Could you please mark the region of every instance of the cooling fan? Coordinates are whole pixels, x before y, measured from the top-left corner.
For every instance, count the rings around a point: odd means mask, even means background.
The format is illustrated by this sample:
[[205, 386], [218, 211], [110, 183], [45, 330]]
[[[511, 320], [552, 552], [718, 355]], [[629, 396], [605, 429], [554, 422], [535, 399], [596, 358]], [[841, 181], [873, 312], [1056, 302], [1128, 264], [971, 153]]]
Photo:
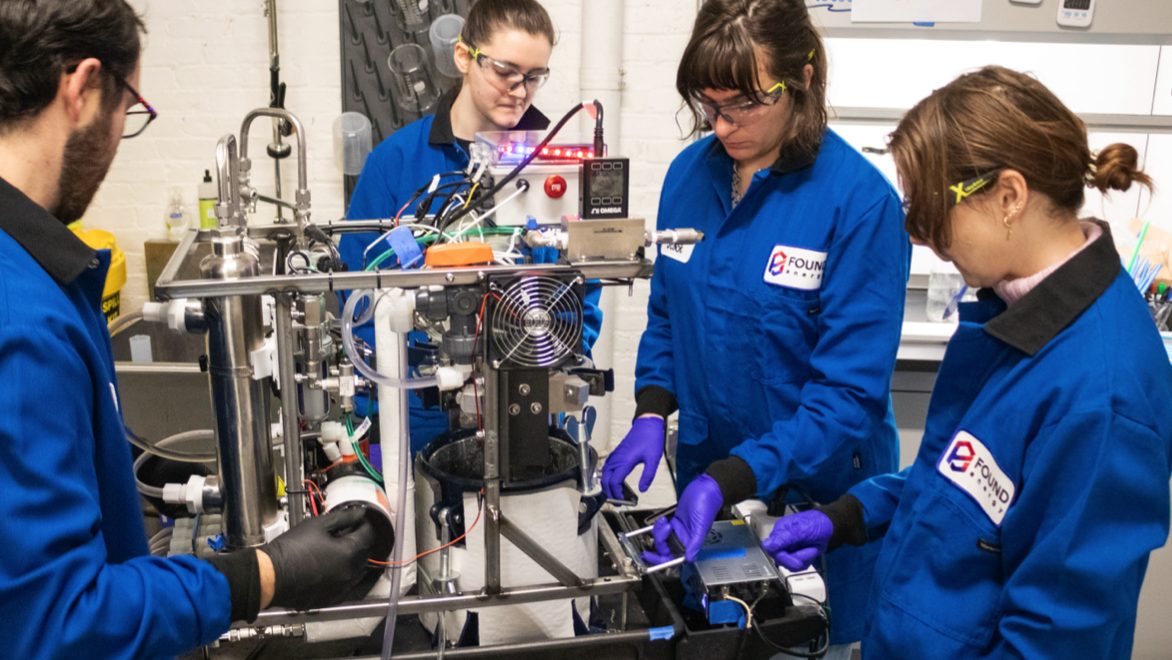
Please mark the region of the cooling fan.
[[489, 328], [495, 367], [549, 368], [557, 366], [581, 350], [583, 314], [582, 287], [577, 278], [568, 281], [548, 276], [526, 276], [511, 281], [494, 300]]

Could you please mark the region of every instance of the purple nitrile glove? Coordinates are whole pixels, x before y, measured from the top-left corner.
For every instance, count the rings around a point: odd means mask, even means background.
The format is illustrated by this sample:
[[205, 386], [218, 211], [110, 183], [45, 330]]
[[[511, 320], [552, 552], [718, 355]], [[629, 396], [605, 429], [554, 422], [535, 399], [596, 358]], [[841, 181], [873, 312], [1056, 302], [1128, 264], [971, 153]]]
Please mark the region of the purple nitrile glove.
[[707, 474], [701, 474], [685, 488], [679, 499], [676, 511], [669, 524], [663, 524], [664, 518], [658, 519], [652, 532], [655, 543], [655, 550], [644, 554], [644, 559], [659, 564], [674, 557], [668, 542], [673, 532], [683, 546], [685, 559], [690, 562], [695, 560], [702, 546], [706, 536], [723, 504], [724, 498], [719, 486], [715, 480]]
[[833, 523], [826, 514], [815, 510], [809, 510], [781, 517], [775, 524], [772, 531], [762, 544], [763, 549], [774, 558], [777, 563], [791, 571], [801, 571], [806, 569], [821, 555], [825, 553], [834, 531]]
[[602, 471], [602, 489], [609, 499], [623, 499], [622, 483], [638, 464], [643, 464], [643, 469], [639, 484], [639, 492], [646, 492], [653, 480], [664, 451], [664, 419], [656, 416], [648, 416], [635, 419], [629, 432], [607, 459]]

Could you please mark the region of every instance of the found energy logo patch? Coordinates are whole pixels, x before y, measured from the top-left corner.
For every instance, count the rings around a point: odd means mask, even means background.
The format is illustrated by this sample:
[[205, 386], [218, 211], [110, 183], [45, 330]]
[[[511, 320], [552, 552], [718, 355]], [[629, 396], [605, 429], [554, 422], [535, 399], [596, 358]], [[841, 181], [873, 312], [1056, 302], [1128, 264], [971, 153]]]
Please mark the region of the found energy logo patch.
[[998, 465], [993, 455], [981, 441], [966, 431], [959, 431], [942, 455], [937, 468], [939, 473], [975, 500], [982, 510], [996, 526], [1000, 526], [1007, 510], [1013, 501], [1016, 487], [1013, 482]]
[[784, 245], [775, 245], [767, 262], [763, 278], [769, 284], [802, 290], [816, 290], [820, 289], [827, 253]]

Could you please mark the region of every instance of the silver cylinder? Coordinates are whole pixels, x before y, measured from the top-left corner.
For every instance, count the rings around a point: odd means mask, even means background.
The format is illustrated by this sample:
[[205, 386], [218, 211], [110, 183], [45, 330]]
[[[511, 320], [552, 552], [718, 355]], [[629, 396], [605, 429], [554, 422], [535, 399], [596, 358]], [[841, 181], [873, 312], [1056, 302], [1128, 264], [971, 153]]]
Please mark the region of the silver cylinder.
[[[224, 503], [224, 523], [229, 549], [256, 546], [265, 542], [265, 531], [276, 520], [277, 502], [270, 435], [269, 378], [255, 379], [251, 355], [264, 344], [260, 296], [251, 295], [209, 298], [204, 301], [208, 329], [207, 348], [211, 395], [214, 412], [219, 467]], [[237, 235], [213, 239], [213, 252], [200, 263], [201, 274], [204, 279], [231, 280], [253, 277], [259, 274], [259, 262], [255, 256], [244, 250], [243, 239]]]

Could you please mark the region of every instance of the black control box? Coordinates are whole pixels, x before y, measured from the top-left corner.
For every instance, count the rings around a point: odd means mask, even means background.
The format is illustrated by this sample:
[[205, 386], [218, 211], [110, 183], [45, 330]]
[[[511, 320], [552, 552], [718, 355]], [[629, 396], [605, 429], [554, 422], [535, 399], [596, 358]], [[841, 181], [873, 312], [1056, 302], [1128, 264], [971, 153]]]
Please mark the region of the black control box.
[[582, 220], [629, 218], [629, 158], [598, 158], [582, 162], [581, 215]]

